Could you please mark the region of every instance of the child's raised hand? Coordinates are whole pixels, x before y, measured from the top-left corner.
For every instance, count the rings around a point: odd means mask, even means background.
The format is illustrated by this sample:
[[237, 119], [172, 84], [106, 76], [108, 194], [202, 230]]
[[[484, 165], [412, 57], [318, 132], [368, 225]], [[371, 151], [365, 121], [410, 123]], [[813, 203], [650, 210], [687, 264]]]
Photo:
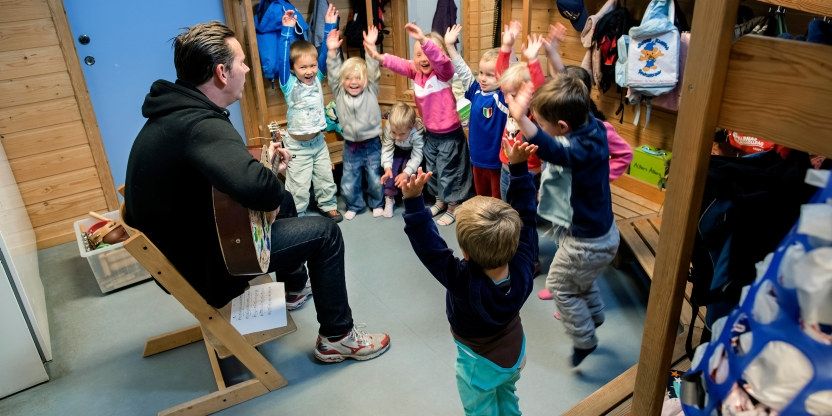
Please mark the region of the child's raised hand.
[[340, 33], [338, 29], [334, 29], [330, 31], [328, 36], [326, 40], [326, 45], [329, 50], [336, 50], [340, 48], [343, 42], [340, 38]]
[[401, 187], [408, 180], [409, 176], [407, 173], [403, 172], [396, 176], [396, 177], [394, 181], [395, 186], [397, 187]]
[[405, 182], [404, 180], [400, 187], [404, 198], [411, 198], [420, 196], [424, 187], [424, 186], [432, 175], [432, 172], [424, 173], [421, 167], [417, 169], [417, 173], [409, 176]]
[[463, 26], [456, 24], [447, 29], [444, 35], [444, 41], [445, 45], [449, 48], [454, 47], [458, 39], [461, 30]]
[[516, 20], [512, 20], [509, 24], [504, 26], [504, 30], [502, 36], [502, 45], [512, 48], [517, 38], [520, 34], [522, 30], [522, 24]]
[[528, 38], [527, 45], [523, 52], [523, 54], [527, 61], [531, 61], [538, 58], [537, 57], [540, 49], [543, 44], [542, 36], [534, 34], [530, 34]]
[[364, 50], [365, 48], [366, 55], [380, 62], [384, 59], [382, 54], [378, 52], [375, 43], [369, 43], [365, 40], [363, 43]]
[[325, 23], [328, 23], [332, 24], [337, 23], [339, 12], [337, 8], [331, 3], [330, 3], [327, 10], [325, 17]]
[[286, 10], [283, 16], [282, 17], [282, 25], [288, 27], [294, 27], [297, 23], [297, 18], [295, 15], [295, 11], [293, 10]]
[[560, 43], [564, 41], [566, 36], [567, 29], [562, 23], [558, 22], [553, 25], [549, 24], [549, 31], [546, 39], [550, 42], [555, 42]]
[[414, 23], [410, 22], [405, 25], [405, 29], [411, 38], [421, 43], [425, 38], [425, 36], [421, 28]]
[[505, 95], [505, 98], [508, 105], [510, 114], [515, 120], [520, 121], [528, 112], [534, 91], [534, 86], [531, 81], [526, 81], [519, 89], [517, 93], [513, 96], [510, 94]]
[[370, 25], [367, 30], [363, 32], [363, 39], [365, 44], [372, 45], [374, 49], [378, 39], [378, 30], [374, 25]]
[[516, 141], [512, 143], [507, 139], [502, 139], [502, 146], [510, 165], [527, 161], [529, 157], [537, 151], [538, 146], [524, 141]]

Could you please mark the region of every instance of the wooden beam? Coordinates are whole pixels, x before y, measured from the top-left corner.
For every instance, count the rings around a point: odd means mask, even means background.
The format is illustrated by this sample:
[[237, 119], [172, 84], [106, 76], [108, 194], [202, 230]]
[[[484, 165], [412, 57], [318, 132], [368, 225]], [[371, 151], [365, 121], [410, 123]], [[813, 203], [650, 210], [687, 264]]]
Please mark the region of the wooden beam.
[[776, 6], [779, 5], [791, 9], [798, 10], [821, 16], [832, 16], [832, 3], [828, 0], [756, 0], [762, 3], [768, 3]]
[[[403, 28], [407, 22], [407, 0], [392, 0], [390, 5], [391, 11], [391, 25], [396, 31], [393, 35], [393, 53], [402, 58], [408, 59], [409, 53], [408, 36]], [[408, 101], [408, 97], [404, 93], [410, 89], [408, 79], [402, 76], [395, 76], [395, 95], [398, 100]]]
[[522, 31], [521, 40], [515, 43], [519, 45], [523, 44], [527, 41], [531, 28], [531, 7], [530, 0], [523, 0], [522, 5], [522, 12], [520, 22], [522, 25]]
[[649, 296], [634, 394], [633, 413], [637, 415], [659, 415], [661, 411], [667, 376], [670, 365], [693, 243], [692, 237], [696, 226], [714, 132], [717, 122], [739, 0], [711, 0], [702, 2], [694, 10], [691, 45], [688, 56], [688, 65], [682, 85], [682, 95], [674, 139], [674, 161], [671, 165], [662, 226], [654, 273]]
[[68, 22], [62, 0], [47, 0], [63, 54], [83, 123], [98, 173], [108, 210], [118, 209], [119, 203], [109, 164], [95, 116], [80, 63], [75, 50], [73, 38]]
[[832, 73], [829, 69], [829, 64], [832, 60], [832, 48], [825, 45], [767, 37], [750, 35], [743, 37], [732, 46], [718, 123], [719, 126], [812, 153], [832, 156], [832, 140], [807, 140], [826, 130], [832, 109]]

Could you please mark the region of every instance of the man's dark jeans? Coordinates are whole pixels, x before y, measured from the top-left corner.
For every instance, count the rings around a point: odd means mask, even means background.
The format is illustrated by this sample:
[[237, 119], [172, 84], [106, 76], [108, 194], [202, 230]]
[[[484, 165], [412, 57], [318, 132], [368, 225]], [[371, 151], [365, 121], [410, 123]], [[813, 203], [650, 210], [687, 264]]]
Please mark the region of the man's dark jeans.
[[286, 292], [297, 292], [303, 290], [308, 276], [314, 294], [313, 299], [320, 327], [319, 334], [323, 336], [336, 336], [348, 333], [354, 327], [347, 296], [344, 268], [344, 242], [339, 228], [331, 219], [315, 216], [296, 217], [293, 211], [294, 204], [282, 204], [293, 206], [281, 207], [281, 214], [273, 224], [271, 232], [272, 238], [271, 261], [269, 271], [276, 272], [277, 280], [285, 283]]

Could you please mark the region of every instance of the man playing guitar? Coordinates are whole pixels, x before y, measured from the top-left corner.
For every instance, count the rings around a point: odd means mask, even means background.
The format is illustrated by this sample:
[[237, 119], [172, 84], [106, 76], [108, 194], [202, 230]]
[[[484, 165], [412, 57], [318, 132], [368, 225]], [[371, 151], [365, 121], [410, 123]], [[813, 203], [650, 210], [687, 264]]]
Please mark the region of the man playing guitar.
[[[174, 63], [177, 75], [176, 83], [158, 79], [153, 83], [142, 107], [146, 122], [133, 144], [128, 162], [125, 192], [125, 222], [145, 233], [210, 305], [221, 307], [246, 290], [250, 276], [231, 276], [224, 263], [216, 230], [211, 197], [212, 186], [248, 209], [273, 212], [280, 207], [280, 216], [271, 226], [271, 261], [268, 272], [276, 272], [278, 281], [285, 281], [287, 293], [303, 294], [308, 279], [313, 292], [320, 328], [314, 356], [321, 361], [334, 362], [349, 358], [367, 360], [382, 354], [389, 346], [389, 337], [386, 333], [370, 334], [355, 328], [347, 298], [344, 269], [344, 244], [339, 227], [328, 218], [313, 216], [295, 217], [292, 199], [274, 173], [250, 156], [242, 139], [230, 122], [226, 108], [241, 98], [248, 69], [242, 47], [229, 28], [218, 22], [193, 25], [174, 38]], [[274, 142], [269, 148], [270, 158], [278, 154], [285, 160], [292, 160], [287, 151]]]

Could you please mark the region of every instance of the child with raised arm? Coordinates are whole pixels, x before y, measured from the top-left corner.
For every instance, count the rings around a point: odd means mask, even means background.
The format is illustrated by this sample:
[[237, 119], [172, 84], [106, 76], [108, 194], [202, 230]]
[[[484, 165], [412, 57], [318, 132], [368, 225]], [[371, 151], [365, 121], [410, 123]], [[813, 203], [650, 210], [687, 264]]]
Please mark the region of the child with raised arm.
[[416, 113], [410, 106], [401, 102], [397, 102], [392, 107], [388, 116], [387, 126], [385, 127], [382, 139], [382, 146], [381, 163], [384, 169], [384, 173], [380, 179], [384, 187], [385, 201], [383, 216], [390, 219], [393, 215], [396, 194], [398, 196], [398, 189], [404, 181], [417, 171], [422, 162], [423, 136], [424, 129], [421, 122], [417, 120]]
[[501, 168], [500, 157], [501, 139], [508, 115], [508, 109], [500, 90], [496, 73], [497, 49], [486, 50], [481, 56], [476, 79], [467, 64], [457, 51], [455, 46], [461, 29], [461, 25], [453, 25], [445, 32], [444, 41], [455, 70], [465, 89], [464, 97], [471, 102], [468, 142], [473, 176], [474, 188], [477, 195], [500, 198], [500, 176]]
[[[538, 89], [546, 81], [537, 55], [541, 44], [545, 40], [539, 37], [533, 40], [530, 36], [528, 48], [522, 52], [527, 61], [510, 64], [516, 38], [520, 33], [522, 26], [518, 21], [513, 21], [504, 27], [496, 68], [497, 75], [500, 83], [500, 88], [504, 95], [514, 95], [524, 83], [530, 81]], [[512, 143], [516, 141], [522, 141], [522, 135], [516, 121], [509, 115], [502, 133], [502, 137]], [[505, 200], [510, 177], [508, 167], [508, 160], [505, 154], [501, 152], [499, 156], [501, 163], [500, 192], [501, 198]], [[528, 159], [529, 170], [536, 176], [541, 172], [541, 161], [535, 154]]]
[[[567, 75], [562, 75], [542, 86], [535, 94], [532, 84], [525, 84], [515, 97], [507, 96], [511, 115], [517, 119], [526, 141], [539, 146], [538, 153], [542, 160], [572, 169], [570, 202], [573, 212], [569, 229], [562, 234], [552, 267], [546, 281], [546, 288], [553, 293], [556, 306], [562, 318], [562, 322], [573, 343], [571, 366], [576, 366], [598, 347], [595, 328], [604, 322], [604, 305], [596, 281], [601, 272], [613, 259], [619, 243], [619, 233], [612, 216], [609, 180], [609, 154], [605, 126], [589, 113], [589, 92], [581, 80]], [[537, 123], [532, 122], [527, 115], [530, 106]], [[554, 136], [564, 136], [566, 143], [556, 140]]]
[[[292, 153], [292, 160], [286, 172], [286, 189], [293, 197], [299, 215], [304, 215], [307, 209], [310, 197], [309, 193], [310, 185], [314, 187], [316, 200], [320, 211], [327, 217], [338, 223], [344, 218], [337, 209], [336, 193], [337, 189], [334, 181], [328, 147], [325, 142], [322, 132], [326, 127], [323, 98], [322, 82], [324, 77], [326, 51], [322, 41], [320, 52], [310, 43], [304, 40], [298, 40], [288, 45], [291, 33], [297, 21], [293, 10], [287, 10], [283, 16], [282, 21], [283, 26], [278, 42], [278, 80], [287, 104], [287, 129], [290, 136], [284, 139], [284, 146]], [[338, 9], [330, 4], [325, 18], [324, 39], [327, 39], [330, 31], [335, 28], [338, 16]]]
[[[374, 218], [383, 215], [380, 173], [381, 141], [381, 114], [378, 101], [380, 71], [377, 60], [372, 59], [366, 61], [358, 57], [352, 57], [343, 62], [339, 53], [343, 40], [339, 39], [339, 30], [332, 30], [329, 34], [326, 43], [329, 50], [327, 58], [328, 82], [334, 97], [345, 143], [343, 154], [343, 174], [341, 180], [341, 192], [345, 200], [347, 210], [343, 217], [350, 221], [369, 204]], [[364, 34], [365, 45], [374, 49], [378, 35], [377, 27], [370, 26]], [[366, 178], [368, 199], [365, 206], [362, 183]]]
[[[556, 247], [561, 233], [568, 229], [571, 222], [572, 210], [569, 200], [571, 189], [571, 170], [555, 164], [547, 164], [541, 175], [540, 196], [538, 210], [538, 215], [552, 224], [552, 233], [555, 237]], [[603, 122], [606, 129], [606, 134], [609, 150], [609, 181], [612, 182], [624, 173], [632, 160], [632, 150], [628, 143], [619, 135], [612, 124], [606, 121], [606, 117], [597, 107], [594, 102], [590, 99], [590, 112], [594, 117]], [[581, 80], [587, 88], [591, 91], [591, 76], [584, 68], [576, 66], [565, 66], [561, 72], [566, 75], [575, 77]], [[550, 300], [554, 297], [546, 287], [538, 291], [538, 297], [543, 300]], [[561, 317], [556, 313], [555, 318]]]
[[457, 258], [439, 234], [421, 197], [421, 190], [432, 173], [423, 173], [420, 169], [403, 184], [405, 231], [416, 254], [428, 270], [446, 289], [446, 313], [457, 349], [456, 372], [457, 385], [466, 415], [521, 415], [515, 386], [525, 359], [525, 340], [519, 312], [533, 288], [533, 247], [537, 242], [535, 219], [536, 191], [525, 160], [536, 151], [536, 146], [524, 142], [512, 145], [506, 144], [512, 176], [509, 192], [510, 205], [499, 199], [479, 196], [470, 199], [458, 207], [456, 234], [463, 258]]
[[435, 216], [445, 212], [436, 222], [441, 225], [451, 225], [455, 220], [454, 211], [457, 206], [472, 195], [473, 191], [468, 144], [456, 108], [456, 103], [451, 87], [450, 82], [454, 75], [454, 68], [449, 58], [442, 52], [443, 38], [437, 34], [425, 35], [420, 28], [413, 23], [408, 23], [404, 28], [415, 41], [412, 60], [407, 60], [388, 54], [381, 54], [371, 51], [373, 57], [381, 62], [384, 67], [413, 80], [416, 105], [421, 114], [425, 129], [423, 154], [427, 162], [427, 168], [434, 173], [429, 184], [431, 192], [435, 195], [437, 200], [430, 212]]

